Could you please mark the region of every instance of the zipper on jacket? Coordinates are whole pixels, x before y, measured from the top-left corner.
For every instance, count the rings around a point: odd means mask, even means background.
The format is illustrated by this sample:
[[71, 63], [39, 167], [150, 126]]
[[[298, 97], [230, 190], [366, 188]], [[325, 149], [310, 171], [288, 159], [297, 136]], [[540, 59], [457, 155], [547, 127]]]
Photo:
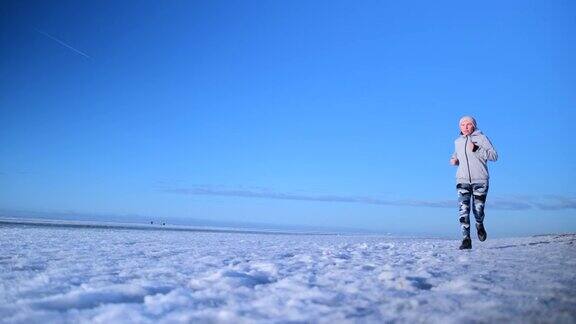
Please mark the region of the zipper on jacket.
[[466, 136], [466, 138], [464, 150], [465, 155], [466, 159], [467, 166], [469, 177], [469, 181], [470, 185], [472, 183], [471, 179], [471, 175], [469, 161], [467, 153], [467, 144], [469, 137], [470, 136]]

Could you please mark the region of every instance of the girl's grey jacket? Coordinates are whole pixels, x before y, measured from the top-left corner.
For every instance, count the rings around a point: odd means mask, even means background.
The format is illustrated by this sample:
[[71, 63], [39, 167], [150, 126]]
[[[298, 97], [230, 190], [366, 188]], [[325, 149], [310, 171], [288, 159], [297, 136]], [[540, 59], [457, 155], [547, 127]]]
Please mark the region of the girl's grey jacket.
[[[456, 179], [458, 184], [463, 183], [488, 183], [489, 179], [489, 174], [487, 165], [487, 161], [495, 161], [498, 159], [498, 155], [490, 141], [481, 131], [477, 129], [472, 134], [465, 136], [461, 134], [455, 141], [455, 151], [452, 156], [453, 158], [457, 158], [459, 162], [456, 174]], [[467, 145], [471, 142], [475, 144], [474, 149], [470, 149]]]

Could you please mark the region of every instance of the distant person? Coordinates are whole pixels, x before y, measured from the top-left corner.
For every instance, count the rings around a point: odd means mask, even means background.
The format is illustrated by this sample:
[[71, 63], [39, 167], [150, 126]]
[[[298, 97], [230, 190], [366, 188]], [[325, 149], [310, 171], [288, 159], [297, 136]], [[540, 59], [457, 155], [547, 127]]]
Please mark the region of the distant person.
[[472, 249], [472, 244], [470, 234], [470, 208], [472, 203], [472, 208], [475, 218], [478, 237], [479, 241], [486, 241], [487, 235], [484, 224], [484, 208], [489, 187], [489, 174], [487, 165], [487, 161], [496, 161], [498, 157], [497, 153], [490, 141], [477, 127], [476, 120], [470, 116], [464, 116], [459, 120], [460, 135], [455, 141], [455, 151], [450, 160], [450, 164], [458, 166], [456, 174], [458, 198], [459, 204], [459, 221], [461, 225], [463, 238], [460, 249]]

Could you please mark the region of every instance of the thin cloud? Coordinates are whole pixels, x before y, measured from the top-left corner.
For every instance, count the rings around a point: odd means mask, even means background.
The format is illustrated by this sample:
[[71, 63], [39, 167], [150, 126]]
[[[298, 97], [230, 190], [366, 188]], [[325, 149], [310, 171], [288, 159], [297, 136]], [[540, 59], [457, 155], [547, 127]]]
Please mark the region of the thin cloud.
[[547, 210], [571, 209], [576, 209], [576, 197], [568, 197], [556, 195], [546, 195], [548, 196], [543, 196], [541, 200], [540, 200], [535, 203], [540, 209]]
[[49, 34], [48, 33], [38, 29], [35, 29], [35, 31], [47, 37], [61, 45], [71, 50], [76, 53], [85, 57], [89, 59], [92, 59], [92, 57], [85, 53], [75, 48], [61, 40]]
[[[351, 203], [391, 206], [426, 207], [439, 208], [453, 208], [457, 205], [456, 199], [448, 200], [422, 200], [408, 199], [400, 200], [388, 199], [366, 196], [351, 196], [316, 194], [299, 194], [266, 190], [240, 189], [233, 189], [206, 187], [200, 187], [161, 189], [162, 192], [183, 195], [196, 195], [267, 199], [322, 202]], [[547, 195], [543, 196], [528, 196], [522, 197], [518, 196], [489, 198], [489, 204], [491, 209], [514, 210], [557, 210], [576, 209], [576, 198], [554, 195]]]
[[194, 187], [192, 188], [185, 188], [163, 189], [162, 192], [185, 195], [195, 195], [218, 196], [252, 198], [258, 198], [284, 200], [327, 202], [350, 203], [356, 203], [377, 205], [400, 206], [429, 207], [454, 207], [454, 202], [449, 200], [443, 201], [411, 200], [396, 200], [386, 199], [364, 196], [348, 196], [319, 194], [315, 195], [309, 194], [298, 194], [272, 191], [268, 190], [227, 189], [204, 187]]

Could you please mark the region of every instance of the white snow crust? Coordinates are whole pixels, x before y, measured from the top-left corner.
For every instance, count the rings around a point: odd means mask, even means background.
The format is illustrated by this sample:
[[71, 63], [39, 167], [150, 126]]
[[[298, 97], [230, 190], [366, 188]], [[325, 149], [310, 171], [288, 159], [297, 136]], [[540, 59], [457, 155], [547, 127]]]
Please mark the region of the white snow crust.
[[301, 235], [152, 231], [134, 229], [53, 227], [21, 225], [0, 225], [0, 323], [85, 323], [278, 323], [307, 322], [330, 323], [378, 323], [382, 322], [421, 323], [501, 322], [524, 323], [576, 323], [576, 235], [570, 234], [487, 240], [483, 244], [474, 239], [472, 251], [459, 251], [457, 240], [344, 235]]

